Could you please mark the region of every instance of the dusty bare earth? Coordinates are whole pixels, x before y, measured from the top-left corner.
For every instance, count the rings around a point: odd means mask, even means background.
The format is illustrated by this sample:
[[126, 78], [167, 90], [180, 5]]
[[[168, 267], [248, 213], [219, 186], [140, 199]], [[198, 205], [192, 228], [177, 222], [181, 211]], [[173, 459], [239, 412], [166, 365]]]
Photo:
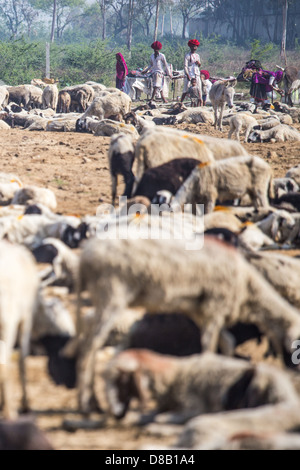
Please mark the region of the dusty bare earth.
[[[29, 131], [18, 129], [0, 132], [1, 171], [16, 173], [24, 183], [34, 184], [50, 188], [55, 192], [58, 203], [58, 212], [66, 214], [95, 214], [98, 205], [102, 202], [110, 203], [110, 181], [108, 167], [107, 153], [110, 137], [96, 137], [90, 134]], [[134, 411], [130, 413], [124, 422], [104, 421], [103, 415], [93, 415], [94, 421], [98, 423], [98, 429], [69, 432], [63, 428], [63, 420], [75, 420], [81, 418], [76, 413], [76, 393], [61, 387], [55, 387], [46, 374], [46, 361], [44, 357], [28, 357], [28, 370], [29, 394], [33, 411], [37, 424], [45, 431], [55, 449], [121, 449], [133, 450], [148, 442], [166, 445], [174, 442], [173, 435], [167, 435], [163, 438], [153, 435], [149, 436], [145, 430], [135, 424], [137, 415]], [[244, 144], [249, 152], [260, 156], [270, 163], [274, 171], [274, 176], [283, 176], [289, 168], [300, 162], [300, 142], [287, 144], [289, 143]], [[228, 128], [224, 128], [224, 133], [215, 130], [209, 125], [180, 125], [181, 128], [193, 132], [208, 134], [218, 137], [227, 137]], [[14, 394], [17, 401], [19, 396], [19, 389], [15, 363], [12, 372], [15, 378]], [[261, 353], [252, 346], [249, 350], [254, 358]], [[300, 131], [300, 124], [293, 125]], [[69, 302], [75, 304], [71, 295]], [[124, 189], [120, 186], [119, 193]]]

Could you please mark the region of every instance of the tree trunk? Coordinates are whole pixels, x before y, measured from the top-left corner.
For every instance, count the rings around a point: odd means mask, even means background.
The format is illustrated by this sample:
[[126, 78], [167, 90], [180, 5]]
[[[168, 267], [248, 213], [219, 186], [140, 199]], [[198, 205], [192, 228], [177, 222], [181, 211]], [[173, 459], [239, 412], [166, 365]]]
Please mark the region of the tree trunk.
[[127, 47], [129, 51], [131, 51], [132, 35], [133, 18], [134, 0], [130, 0], [129, 3], [129, 17], [127, 35]]
[[162, 38], [164, 35], [164, 20], [165, 16], [163, 13], [162, 18], [161, 33]]
[[170, 5], [170, 33], [173, 38], [173, 23], [172, 12], [172, 8]]
[[159, 0], [156, 0], [156, 11], [155, 22], [154, 37], [154, 41], [158, 40], [157, 39], [158, 27], [159, 9]]
[[285, 66], [287, 66], [286, 49], [286, 44], [287, 24], [287, 16], [288, 4], [288, 0], [284, 0], [283, 7], [283, 28], [282, 32], [281, 51], [281, 55], [280, 53], [281, 58], [284, 62]]
[[53, 0], [53, 11], [52, 22], [51, 33], [51, 37], [50, 41], [53, 42], [54, 42], [54, 34], [55, 28], [56, 12], [57, 0]]
[[102, 21], [103, 25], [102, 34], [102, 39], [105, 40], [106, 36], [106, 7], [105, 0], [102, 0], [101, 11], [102, 9]]
[[182, 39], [185, 39], [186, 35], [186, 29], [188, 21], [188, 17], [187, 19], [184, 15], [183, 17], [183, 21], [182, 34]]

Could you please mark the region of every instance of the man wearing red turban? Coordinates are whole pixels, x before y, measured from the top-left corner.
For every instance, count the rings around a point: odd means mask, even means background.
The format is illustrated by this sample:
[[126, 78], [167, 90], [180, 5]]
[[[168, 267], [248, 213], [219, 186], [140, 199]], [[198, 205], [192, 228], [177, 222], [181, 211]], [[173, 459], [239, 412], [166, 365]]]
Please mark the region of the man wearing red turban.
[[185, 75], [184, 82], [183, 93], [181, 98], [181, 102], [183, 102], [188, 90], [192, 78], [196, 78], [197, 87], [202, 91], [200, 76], [200, 70], [201, 62], [200, 55], [196, 53], [197, 49], [200, 44], [197, 39], [191, 39], [188, 41], [188, 45], [191, 51], [185, 55], [184, 66], [184, 71]]
[[163, 94], [163, 89], [162, 89], [164, 81], [164, 70], [166, 70], [167, 75], [171, 78], [171, 73], [168, 65], [166, 59], [165, 55], [158, 51], [162, 48], [162, 44], [158, 41], [156, 41], [151, 44], [151, 48], [154, 49], [154, 53], [150, 56], [150, 62], [149, 66], [145, 68], [142, 72], [143, 74], [150, 70], [151, 72], [152, 87], [153, 89], [151, 100], [153, 100], [155, 96], [157, 91], [159, 91], [161, 95], [162, 101], [167, 102]]

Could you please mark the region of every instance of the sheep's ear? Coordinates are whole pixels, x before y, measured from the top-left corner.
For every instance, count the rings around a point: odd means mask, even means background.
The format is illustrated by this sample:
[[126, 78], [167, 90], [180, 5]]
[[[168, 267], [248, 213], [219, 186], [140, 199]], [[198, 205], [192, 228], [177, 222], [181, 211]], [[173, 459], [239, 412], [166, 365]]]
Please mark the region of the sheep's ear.
[[79, 349], [79, 339], [77, 338], [73, 338], [69, 340], [61, 351], [60, 354], [62, 357], [71, 359], [76, 357]]

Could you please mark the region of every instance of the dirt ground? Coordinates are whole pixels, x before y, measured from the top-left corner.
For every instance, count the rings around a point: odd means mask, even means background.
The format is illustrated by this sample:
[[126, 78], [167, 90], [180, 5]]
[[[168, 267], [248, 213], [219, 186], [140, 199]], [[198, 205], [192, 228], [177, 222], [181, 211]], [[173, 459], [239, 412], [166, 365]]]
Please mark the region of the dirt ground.
[[[19, 129], [0, 131], [0, 153], [3, 172], [12, 172], [17, 174], [25, 184], [33, 184], [48, 187], [55, 192], [58, 203], [57, 212], [65, 214], [95, 214], [98, 206], [101, 202], [110, 203], [110, 182], [107, 153], [110, 137], [96, 137], [91, 134], [47, 132], [28, 131]], [[72, 423], [69, 422], [80, 418], [76, 413], [76, 391], [53, 385], [46, 372], [46, 359], [42, 357], [29, 357], [27, 361], [28, 369], [29, 395], [32, 407], [32, 414], [40, 428], [44, 430], [55, 449], [80, 449], [133, 450], [148, 443], [163, 445], [174, 443], [173, 434], [163, 436], [152, 434], [136, 424], [137, 415], [133, 410], [123, 423], [105, 419], [101, 414], [93, 416], [96, 429], [71, 432], [64, 429], [63, 422], [70, 430]], [[300, 162], [300, 142], [295, 143], [286, 143], [244, 144], [250, 153], [260, 156], [269, 162], [274, 171], [274, 176], [284, 176], [287, 169]], [[187, 125], [181, 124], [180, 128], [191, 132], [207, 134], [218, 137], [227, 137], [228, 128], [224, 127], [224, 132], [215, 131], [209, 124]], [[20, 390], [17, 377], [16, 366], [14, 362], [12, 372], [15, 378], [14, 399], [18, 400]], [[300, 131], [300, 124], [293, 125]], [[120, 186], [119, 193], [124, 189]]]

